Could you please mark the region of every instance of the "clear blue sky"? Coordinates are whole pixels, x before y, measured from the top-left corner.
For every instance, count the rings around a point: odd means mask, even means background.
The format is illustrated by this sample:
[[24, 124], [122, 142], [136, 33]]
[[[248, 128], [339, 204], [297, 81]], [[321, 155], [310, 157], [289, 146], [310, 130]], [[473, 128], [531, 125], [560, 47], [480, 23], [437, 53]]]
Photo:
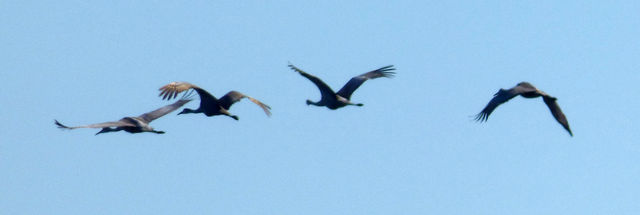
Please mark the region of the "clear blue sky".
[[[637, 214], [640, 209], [640, 159], [638, 99], [640, 92], [640, 2], [636, 1], [292, 1], [14, 1], [0, 1], [0, 108], [0, 214], [467, 214]], [[257, 98], [272, 106], [273, 117], [266, 117], [258, 107], [244, 100], [230, 109], [241, 118], [238, 122], [226, 117], [170, 114], [150, 124], [167, 134], [132, 134], [121, 132], [93, 136], [97, 129], [59, 130], [53, 123], [54, 118], [71, 126], [115, 120], [144, 113], [169, 103], [157, 97], [159, 87], [172, 81], [190, 81], [219, 96], [233, 89]], [[338, 89], [352, 76], [393, 63], [397, 69], [396, 78], [367, 81], [354, 95], [351, 100], [366, 104], [362, 107], [347, 107], [336, 111], [305, 105], [305, 99], [317, 100], [321, 96], [313, 84], [286, 67], [289, 61]], [[528, 81], [557, 98], [575, 134], [572, 138], [556, 123], [541, 99], [516, 98], [498, 108], [484, 125], [471, 120], [500, 88], [509, 88], [521, 81]], [[197, 101], [185, 106], [195, 108]]]

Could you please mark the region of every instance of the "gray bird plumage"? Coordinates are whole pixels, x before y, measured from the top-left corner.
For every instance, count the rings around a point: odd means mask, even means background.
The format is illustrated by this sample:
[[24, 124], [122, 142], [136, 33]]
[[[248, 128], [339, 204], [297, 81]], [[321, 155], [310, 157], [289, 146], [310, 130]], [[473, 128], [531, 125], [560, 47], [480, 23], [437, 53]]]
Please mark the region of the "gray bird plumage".
[[517, 96], [520, 95], [526, 98], [533, 98], [542, 97], [544, 102], [548, 107], [555, 119], [568, 131], [571, 136], [573, 135], [566, 118], [556, 101], [558, 98], [553, 97], [538, 89], [529, 83], [527, 82], [522, 82], [512, 88], [506, 90], [501, 88], [494, 96], [486, 106], [480, 113], [476, 115], [476, 120], [482, 122], [487, 121], [489, 116], [500, 104], [504, 103]]
[[367, 80], [382, 77], [392, 78], [396, 72], [388, 72], [396, 69], [391, 65], [387, 66], [356, 76], [351, 79], [336, 93], [325, 83], [317, 77], [309, 74], [291, 64], [287, 65], [293, 70], [297, 72], [304, 77], [308, 79], [317, 86], [321, 94], [321, 100], [317, 102], [307, 100], [307, 105], [324, 106], [333, 110], [349, 105], [361, 106], [364, 104], [358, 103], [352, 103], [350, 100], [352, 93]]
[[90, 128], [102, 128], [102, 130], [95, 134], [97, 135], [101, 133], [121, 131], [122, 130], [131, 133], [151, 132], [153, 133], [162, 134], [166, 132], [162, 131], [158, 131], [149, 126], [150, 122], [163, 116], [181, 107], [185, 104], [192, 100], [186, 96], [172, 104], [168, 105], [147, 113], [141, 115], [136, 117], [125, 117], [117, 121], [107, 122], [87, 125], [70, 127], [62, 124], [59, 121], [55, 120], [55, 124], [62, 129]]

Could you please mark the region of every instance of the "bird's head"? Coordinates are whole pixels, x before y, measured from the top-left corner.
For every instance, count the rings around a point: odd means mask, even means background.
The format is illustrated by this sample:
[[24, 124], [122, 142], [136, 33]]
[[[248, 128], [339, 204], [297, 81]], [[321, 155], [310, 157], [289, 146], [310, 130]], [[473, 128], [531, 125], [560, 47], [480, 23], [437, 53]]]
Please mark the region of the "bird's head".
[[184, 108], [182, 111], [177, 114], [178, 115], [190, 113], [194, 113], [195, 111], [191, 109], [187, 108]]
[[363, 106], [363, 104], [361, 103], [358, 103], [354, 105], [358, 106]]
[[111, 132], [113, 130], [109, 127], [104, 127], [106, 128], [103, 128], [98, 132], [94, 135], [97, 135], [103, 133]]
[[313, 104], [314, 102], [310, 100], [306, 100], [306, 104], [309, 105]]

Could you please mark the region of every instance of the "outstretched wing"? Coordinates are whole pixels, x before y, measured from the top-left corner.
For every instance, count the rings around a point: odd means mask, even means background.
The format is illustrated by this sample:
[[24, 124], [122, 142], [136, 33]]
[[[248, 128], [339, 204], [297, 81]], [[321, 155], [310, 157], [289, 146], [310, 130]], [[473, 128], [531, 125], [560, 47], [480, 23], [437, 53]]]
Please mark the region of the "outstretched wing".
[[99, 128], [112, 127], [116, 127], [129, 126], [134, 127], [137, 126], [133, 124], [126, 121], [117, 121], [100, 123], [87, 125], [70, 127], [62, 124], [56, 120], [55, 119], [55, 124], [59, 127], [57, 128], [66, 129], [86, 128]]
[[177, 101], [172, 104], [162, 107], [151, 112], [146, 113], [139, 116], [141, 118], [148, 123], [169, 113], [181, 107], [185, 104], [193, 100], [189, 99], [184, 99], [184, 98]]
[[161, 92], [158, 96], [163, 96], [163, 99], [169, 99], [174, 98], [180, 93], [187, 90], [191, 89], [195, 90], [198, 94], [200, 98], [200, 108], [212, 108], [217, 109], [219, 104], [218, 99], [205, 90], [195, 85], [191, 84], [187, 82], [173, 82], [164, 86], [159, 89]]
[[315, 84], [321, 92], [322, 100], [335, 100], [335, 92], [325, 83], [320, 79], [314, 76], [307, 73], [291, 64], [287, 65], [293, 70], [299, 73], [303, 76], [305, 77]]
[[477, 114], [475, 119], [478, 121], [484, 121], [488, 120], [489, 115], [494, 111], [497, 106], [508, 101], [518, 95], [529, 92], [534, 92], [536, 91], [535, 87], [532, 88], [528, 86], [522, 85], [517, 86], [507, 90], [501, 89], [498, 91], [482, 111], [478, 114]]
[[236, 91], [230, 91], [225, 95], [218, 100], [220, 106], [227, 110], [236, 102], [244, 98], [248, 98], [250, 100], [254, 103], [260, 106], [269, 117], [271, 115], [270, 108], [269, 106], [263, 103], [258, 100], [248, 96]]
[[557, 99], [554, 97], [546, 95], [543, 95], [543, 100], [550, 110], [555, 119], [569, 132], [571, 136], [573, 136], [572, 132], [569, 126], [568, 121], [559, 106], [556, 101]]
[[354, 77], [341, 88], [337, 93], [339, 95], [349, 100], [354, 91], [367, 80], [382, 77], [386, 77], [391, 78], [396, 72], [388, 72], [394, 70], [393, 65], [389, 65], [360, 75]]
[[193, 88], [194, 89], [198, 89], [199, 87], [195, 85], [191, 84], [187, 82], [172, 82], [164, 86], [162, 86], [159, 90], [162, 92], [158, 95], [163, 97], [163, 100], [166, 99], [168, 100], [176, 98], [178, 94], [182, 92]]

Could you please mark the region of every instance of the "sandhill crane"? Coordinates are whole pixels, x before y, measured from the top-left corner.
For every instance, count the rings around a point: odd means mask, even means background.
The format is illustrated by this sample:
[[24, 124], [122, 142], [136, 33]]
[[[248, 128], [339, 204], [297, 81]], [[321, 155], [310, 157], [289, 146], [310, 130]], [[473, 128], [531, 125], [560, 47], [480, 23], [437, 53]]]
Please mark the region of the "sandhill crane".
[[325, 83], [320, 79], [307, 73], [291, 64], [288, 64], [290, 68], [311, 81], [317, 86], [321, 93], [321, 101], [315, 102], [309, 100], [305, 101], [307, 105], [324, 106], [332, 110], [334, 110], [348, 105], [363, 106], [363, 103], [351, 103], [350, 98], [354, 91], [367, 80], [382, 77], [392, 78], [395, 72], [387, 72], [394, 70], [393, 65], [386, 66], [354, 77], [349, 81], [336, 93]]
[[269, 106], [253, 98], [236, 91], [230, 91], [222, 97], [218, 99], [205, 90], [197, 86], [187, 82], [173, 82], [164, 86], [159, 89], [161, 92], [159, 96], [163, 96], [163, 99], [171, 99], [176, 97], [181, 92], [191, 89], [195, 90], [200, 95], [200, 106], [195, 110], [187, 108], [183, 109], [184, 110], [178, 114], [195, 113], [203, 113], [209, 117], [217, 115], [226, 115], [236, 120], [240, 119], [236, 115], [232, 115], [228, 110], [234, 103], [244, 98], [247, 98], [254, 103], [261, 107], [269, 117], [271, 114]]
[[81, 126], [68, 127], [55, 120], [55, 124], [62, 129], [90, 128], [102, 128], [96, 135], [103, 133], [111, 132], [115, 132], [123, 130], [130, 133], [153, 132], [151, 133], [162, 134], [166, 132], [162, 131], [158, 131], [149, 126], [150, 122], [167, 114], [179, 108], [192, 100], [187, 94], [179, 100], [172, 104], [168, 105], [147, 113], [141, 115], [137, 117], [125, 117], [117, 121], [100, 123]]
[[538, 89], [529, 83], [527, 82], [519, 82], [516, 86], [512, 88], [507, 90], [501, 89], [496, 93], [492, 99], [480, 113], [476, 115], [476, 120], [482, 122], [487, 121], [490, 114], [494, 111], [496, 107], [519, 95], [526, 98], [534, 98], [542, 96], [543, 100], [550, 110], [555, 119], [568, 131], [571, 136], [573, 135], [566, 118], [556, 101], [558, 98], [553, 97]]

